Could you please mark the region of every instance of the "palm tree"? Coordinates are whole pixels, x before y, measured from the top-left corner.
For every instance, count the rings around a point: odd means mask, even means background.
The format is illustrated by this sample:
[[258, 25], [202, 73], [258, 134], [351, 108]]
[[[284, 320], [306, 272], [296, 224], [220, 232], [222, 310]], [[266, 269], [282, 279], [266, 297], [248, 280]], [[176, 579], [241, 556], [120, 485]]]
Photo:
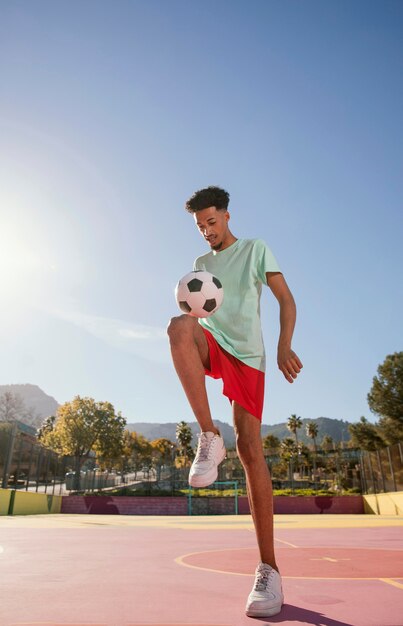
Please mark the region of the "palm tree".
[[312, 422], [308, 422], [306, 425], [306, 435], [312, 439], [313, 441], [314, 449], [313, 464], [314, 476], [315, 486], [316, 484], [316, 467], [317, 449], [316, 438], [318, 434], [318, 426], [316, 423]]
[[188, 454], [193, 435], [190, 426], [184, 421], [182, 421], [177, 424], [176, 429], [176, 438], [179, 442], [179, 446], [185, 461], [185, 467], [187, 463]]
[[289, 477], [292, 482], [293, 474], [293, 463], [298, 453], [297, 445], [292, 438], [288, 437], [283, 439], [280, 445], [280, 455], [282, 459], [288, 462], [289, 468]]
[[297, 430], [301, 428], [302, 426], [302, 421], [301, 417], [298, 417], [294, 414], [293, 413], [289, 419], [288, 417], [287, 425], [287, 429], [295, 435], [296, 443], [297, 447], [298, 445], [298, 441]]
[[312, 439], [313, 441], [314, 448], [315, 454], [316, 456], [317, 450], [316, 438], [318, 435], [318, 425], [314, 422], [308, 422], [306, 425], [306, 435]]
[[334, 442], [332, 437], [328, 435], [325, 435], [322, 440], [322, 448], [327, 452], [328, 452], [334, 449]]

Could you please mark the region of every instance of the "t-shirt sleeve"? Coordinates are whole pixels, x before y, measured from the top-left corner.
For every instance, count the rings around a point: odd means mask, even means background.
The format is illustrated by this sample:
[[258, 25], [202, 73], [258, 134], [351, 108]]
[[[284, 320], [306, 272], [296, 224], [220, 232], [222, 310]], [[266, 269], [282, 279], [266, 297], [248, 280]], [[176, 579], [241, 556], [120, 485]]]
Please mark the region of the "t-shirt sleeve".
[[267, 284], [266, 276], [266, 272], [282, 272], [272, 252], [263, 240], [256, 240], [255, 248], [258, 278], [263, 284]]

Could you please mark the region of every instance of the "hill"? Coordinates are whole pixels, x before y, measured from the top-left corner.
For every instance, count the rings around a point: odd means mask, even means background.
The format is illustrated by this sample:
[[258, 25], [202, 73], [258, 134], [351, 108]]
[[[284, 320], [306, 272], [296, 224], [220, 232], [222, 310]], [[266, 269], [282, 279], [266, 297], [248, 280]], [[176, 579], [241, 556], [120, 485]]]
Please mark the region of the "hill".
[[[20, 400], [16, 402], [17, 414], [13, 417], [37, 429], [46, 417], [55, 414], [59, 405], [55, 399], [44, 392], [36, 385], [28, 384], [12, 384], [10, 385], [0, 385], [0, 419], [2, 418], [1, 411], [1, 397], [6, 392], [10, 392]], [[309, 422], [315, 422], [318, 426], [318, 435], [317, 442], [320, 443], [325, 435], [331, 436], [335, 442], [347, 442], [350, 438], [348, 428], [349, 422], [343, 420], [324, 417], [313, 419], [302, 419], [303, 426], [298, 433], [298, 439], [305, 443], [311, 443], [305, 432], [305, 425]], [[166, 438], [172, 441], [176, 441], [176, 422], [166, 423], [135, 422], [126, 424], [129, 431], [135, 431], [150, 440], [161, 438]], [[285, 422], [272, 425], [262, 424], [262, 436], [269, 434], [275, 435], [281, 440], [292, 435], [288, 430]], [[233, 426], [227, 423], [215, 420], [216, 425], [220, 430], [227, 448], [235, 448], [235, 438]], [[193, 434], [192, 446], [197, 444], [197, 435], [200, 431], [198, 423], [194, 421], [188, 422]]]
[[[303, 426], [298, 433], [298, 440], [307, 444], [313, 441], [305, 434], [305, 425], [309, 422], [315, 422], [318, 426], [318, 435], [317, 442], [320, 443], [325, 435], [331, 436], [335, 442], [347, 442], [350, 438], [348, 428], [349, 422], [341, 420], [324, 417], [320, 417], [315, 419], [302, 419]], [[139, 422], [127, 424], [128, 430], [136, 432], [151, 440], [163, 437], [175, 442], [176, 434], [176, 423], [149, 423]], [[288, 431], [286, 422], [273, 425], [262, 424], [262, 438], [268, 434], [272, 434], [279, 438], [280, 440], [294, 435]], [[219, 428], [227, 447], [230, 448], [235, 447], [235, 440], [234, 429], [230, 424], [215, 420], [215, 424]], [[188, 422], [193, 434], [192, 446], [197, 443], [197, 434], [201, 431], [197, 422]]]
[[[9, 385], [0, 385], [0, 401], [5, 392], [10, 392], [13, 394], [15, 401], [13, 404], [15, 415], [12, 417], [37, 429], [42, 423], [44, 418], [55, 413], [59, 405], [55, 399], [44, 392], [37, 385], [27, 384], [11, 384]], [[1, 414], [1, 405], [0, 408], [0, 420], [3, 416]]]

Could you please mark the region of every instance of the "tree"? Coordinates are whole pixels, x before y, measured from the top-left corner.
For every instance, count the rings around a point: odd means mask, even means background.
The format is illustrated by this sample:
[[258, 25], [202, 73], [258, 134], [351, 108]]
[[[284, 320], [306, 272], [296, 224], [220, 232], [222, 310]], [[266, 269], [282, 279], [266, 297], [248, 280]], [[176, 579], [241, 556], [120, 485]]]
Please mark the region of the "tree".
[[299, 457], [299, 444], [297, 431], [302, 427], [302, 421], [301, 417], [298, 417], [294, 414], [293, 413], [289, 419], [288, 418], [287, 424], [287, 428], [289, 431], [294, 433], [297, 452]]
[[167, 463], [171, 459], [171, 455], [173, 442], [166, 438], [159, 438], [151, 441], [151, 445], [153, 449], [159, 453], [163, 462]]
[[332, 437], [328, 435], [325, 435], [322, 440], [321, 447], [327, 452], [329, 452], [333, 450], [334, 448], [334, 442]]
[[316, 439], [318, 435], [318, 425], [314, 422], [308, 422], [306, 425], [306, 435], [312, 439], [313, 441], [315, 456], [317, 452], [317, 448]]
[[165, 438], [158, 438], [158, 439], [151, 441], [152, 452], [153, 460], [157, 467], [157, 480], [160, 480], [161, 474], [161, 466], [164, 465], [170, 464], [171, 460], [172, 451], [175, 446], [169, 439]]
[[191, 447], [192, 437], [192, 432], [190, 426], [184, 421], [182, 421], [177, 424], [176, 431], [176, 438], [179, 444], [179, 448], [180, 454], [184, 460], [184, 466], [188, 465], [188, 458], [192, 458], [194, 455], [193, 451]]
[[294, 434], [296, 441], [297, 446], [298, 444], [298, 437], [297, 432], [302, 426], [302, 421], [301, 417], [298, 417], [294, 414], [292, 414], [290, 418], [288, 418], [287, 425], [287, 429]]
[[119, 457], [123, 451], [123, 435], [126, 421], [120, 413], [116, 414], [113, 405], [108, 402], [97, 402], [91, 398], [83, 398], [76, 396], [71, 402], [67, 402], [58, 408], [56, 424], [52, 430], [45, 430], [41, 438], [41, 442], [61, 454], [74, 457], [76, 474], [74, 488], [79, 490], [80, 470], [83, 461], [92, 450], [105, 461]]
[[372, 451], [385, 446], [385, 442], [380, 435], [376, 426], [371, 424], [363, 415], [358, 423], [349, 425], [349, 429], [352, 439], [352, 445], [365, 450]]
[[316, 478], [316, 471], [317, 449], [316, 438], [318, 435], [318, 425], [314, 422], [308, 422], [306, 425], [306, 435], [312, 439], [314, 447], [313, 464], [314, 475]]
[[378, 366], [377, 373], [379, 375], [374, 377], [372, 387], [367, 396], [369, 407], [372, 412], [380, 416], [379, 428], [388, 443], [395, 443], [403, 439], [403, 352], [396, 352], [387, 356], [382, 364]]
[[269, 450], [274, 453], [277, 452], [280, 446], [280, 439], [274, 435], [272, 434], [268, 434], [262, 439], [263, 448]]
[[123, 453], [125, 460], [125, 467], [128, 469], [134, 469], [136, 477], [138, 471], [144, 468], [148, 471], [152, 466], [152, 455], [153, 449], [149, 440], [142, 435], [134, 431], [131, 432], [126, 430], [124, 434], [124, 439]]
[[311, 453], [309, 449], [306, 445], [301, 442], [300, 442], [297, 447], [298, 453], [298, 459], [300, 467], [301, 477], [305, 474], [304, 468], [307, 466], [308, 470], [311, 465]]
[[288, 438], [283, 439], [280, 445], [280, 455], [283, 460], [288, 464], [289, 470], [289, 477], [292, 481], [293, 471], [293, 466], [298, 454], [298, 450], [297, 445], [291, 437], [286, 437]]
[[55, 415], [51, 415], [46, 418], [45, 419], [40, 427], [37, 431], [36, 435], [39, 440], [44, 440], [46, 436], [49, 436], [54, 430], [56, 423], [57, 418]]
[[391, 445], [403, 441], [403, 424], [389, 418], [385, 417], [381, 417], [377, 424], [377, 428], [379, 433], [386, 443]]
[[0, 397], [0, 421], [9, 422], [17, 420], [21, 420], [25, 416], [26, 410], [25, 404], [20, 394], [16, 394], [10, 391], [5, 391]]

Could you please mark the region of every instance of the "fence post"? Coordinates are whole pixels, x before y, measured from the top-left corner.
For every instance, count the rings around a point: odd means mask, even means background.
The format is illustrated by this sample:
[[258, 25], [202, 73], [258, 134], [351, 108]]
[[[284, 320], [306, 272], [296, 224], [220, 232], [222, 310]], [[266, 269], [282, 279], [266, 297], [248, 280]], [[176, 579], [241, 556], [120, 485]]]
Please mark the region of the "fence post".
[[14, 487], [16, 490], [19, 477], [21, 465], [21, 458], [24, 445], [24, 441], [22, 436], [20, 436], [20, 445], [18, 450], [18, 454], [17, 467], [14, 474]]
[[35, 491], [38, 492], [40, 477], [40, 473], [42, 462], [42, 455], [43, 453], [42, 448], [40, 448], [38, 453], [38, 457], [36, 467], [36, 487]]
[[367, 494], [368, 493], [368, 489], [366, 476], [365, 467], [365, 452], [361, 451], [360, 458], [360, 471], [361, 477], [360, 475], [361, 480], [361, 484], [362, 492]]
[[50, 451], [47, 451], [46, 454], [45, 471], [44, 476], [45, 490], [45, 494], [47, 493], [48, 481], [48, 475], [50, 460]]
[[377, 484], [375, 487], [375, 483], [373, 471], [371, 458], [371, 454], [372, 453], [368, 452], [368, 460], [370, 472], [370, 475], [372, 483], [373, 493], [378, 493]]
[[2, 488], [8, 488], [8, 482], [13, 455], [15, 442], [18, 428], [16, 421], [11, 428], [9, 439], [9, 443], [6, 458], [3, 476], [2, 484]]
[[385, 480], [382, 463], [381, 461], [379, 449], [377, 449], [376, 452], [378, 463], [378, 465], [381, 477], [382, 482], [383, 492], [386, 493], [386, 485]]
[[390, 447], [387, 447], [387, 451], [390, 469], [392, 479], [394, 488], [394, 491], [397, 491], [397, 487], [396, 480], [394, 472], [392, 460], [390, 451]]
[[55, 491], [56, 481], [56, 477], [59, 466], [60, 460], [58, 455], [56, 458], [53, 458], [53, 482], [52, 495], [54, 495]]
[[26, 485], [26, 492], [27, 490], [28, 492], [31, 473], [32, 462], [34, 450], [34, 445], [32, 442], [31, 447], [27, 474]]

